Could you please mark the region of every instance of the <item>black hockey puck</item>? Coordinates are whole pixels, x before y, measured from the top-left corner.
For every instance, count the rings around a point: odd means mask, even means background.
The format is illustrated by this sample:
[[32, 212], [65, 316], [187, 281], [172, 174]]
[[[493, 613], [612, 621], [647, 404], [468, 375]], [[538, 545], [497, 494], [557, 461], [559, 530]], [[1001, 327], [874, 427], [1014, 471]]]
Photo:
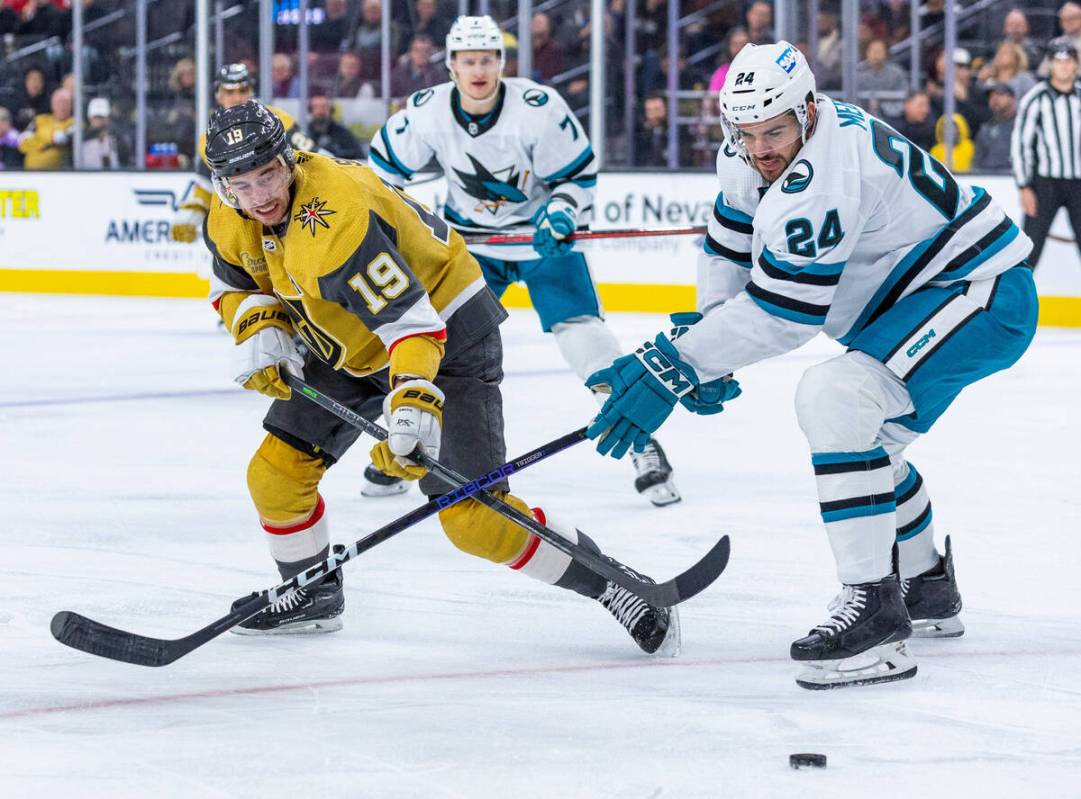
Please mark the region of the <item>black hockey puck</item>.
[[827, 760], [826, 755], [815, 753], [799, 753], [790, 755], [789, 760], [790, 765], [792, 769], [809, 768], [825, 768], [827, 764]]

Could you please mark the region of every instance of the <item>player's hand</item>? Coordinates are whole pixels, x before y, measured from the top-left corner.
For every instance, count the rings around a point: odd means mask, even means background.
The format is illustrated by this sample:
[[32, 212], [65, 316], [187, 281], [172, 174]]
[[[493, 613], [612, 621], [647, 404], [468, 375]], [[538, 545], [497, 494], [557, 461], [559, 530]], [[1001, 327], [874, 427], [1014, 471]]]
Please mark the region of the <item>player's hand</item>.
[[370, 454], [374, 465], [385, 474], [402, 479], [415, 480], [423, 477], [427, 469], [408, 458], [420, 447], [423, 454], [432, 459], [438, 459], [441, 445], [441, 424], [444, 399], [444, 393], [428, 380], [410, 377], [397, 384], [384, 400], [383, 412], [388, 422], [388, 438], [373, 447]]
[[537, 226], [532, 242], [534, 249], [543, 257], [556, 257], [569, 254], [573, 248], [573, 243], [568, 239], [577, 227], [577, 209], [573, 201], [568, 197], [556, 194], [552, 196], [534, 217], [534, 222]]
[[1020, 189], [1020, 202], [1024, 215], [1028, 217], [1035, 217], [1037, 214], [1038, 206], [1035, 191], [1031, 188], [1027, 187]]
[[190, 243], [195, 241], [201, 230], [206, 213], [198, 209], [189, 207], [183, 207], [176, 213], [170, 228], [170, 238], [175, 241], [186, 243]]
[[[698, 415], [712, 415], [723, 411], [723, 403], [740, 395], [741, 391], [738, 381], [730, 374], [701, 384], [688, 394], [680, 398], [680, 402], [685, 408]], [[691, 327], [702, 319], [703, 315], [697, 312], [677, 312], [669, 315], [672, 326], [668, 333], [669, 340], [674, 341], [689, 331]]]
[[283, 380], [281, 370], [286, 370], [299, 378], [303, 378], [303, 358], [294, 340], [292, 326], [287, 314], [275, 298], [266, 295], [252, 294], [239, 306], [233, 320], [232, 333], [236, 341], [233, 357], [235, 380], [246, 389], [253, 390], [275, 399], [288, 400], [293, 392]]
[[618, 460], [632, 448], [641, 453], [652, 435], [668, 417], [681, 398], [690, 394], [700, 382], [693, 368], [681, 359], [668, 337], [662, 333], [652, 342], [646, 342], [633, 353], [616, 359], [611, 366], [594, 373], [586, 381], [587, 386], [602, 393], [608, 388], [611, 395], [587, 430], [588, 438], [599, 438], [597, 449], [602, 455], [609, 454]]

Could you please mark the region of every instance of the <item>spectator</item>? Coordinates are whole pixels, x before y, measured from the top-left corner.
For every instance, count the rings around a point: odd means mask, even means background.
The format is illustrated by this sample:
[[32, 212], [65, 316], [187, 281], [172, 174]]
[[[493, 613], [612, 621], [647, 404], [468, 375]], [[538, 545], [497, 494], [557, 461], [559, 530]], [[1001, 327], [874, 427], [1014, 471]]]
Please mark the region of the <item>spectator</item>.
[[[737, 26], [730, 29], [723, 43], [722, 57], [723, 61], [719, 67], [714, 71], [709, 81], [708, 90], [712, 96], [719, 93], [724, 84], [731, 62], [738, 53], [749, 41], [748, 31], [743, 26]], [[715, 95], [709, 98], [713, 103], [712, 108], [716, 109], [719, 101]]]
[[[382, 16], [382, 0], [363, 0], [360, 23], [353, 36], [351, 49], [357, 52], [361, 59], [361, 78], [377, 82], [381, 76]], [[390, 30], [390, 50], [392, 54], [398, 53], [399, 30], [397, 24], [392, 20]]]
[[336, 157], [344, 159], [364, 159], [367, 154], [359, 141], [350, 130], [334, 119], [335, 107], [331, 99], [324, 95], [313, 95], [309, 101], [309, 110], [308, 131], [318, 148], [330, 152]]
[[538, 12], [533, 15], [531, 22], [531, 31], [533, 42], [533, 79], [544, 83], [564, 70], [564, 55], [562, 47], [552, 36], [552, 25], [550, 17], [542, 12]]
[[49, 97], [46, 91], [45, 75], [41, 68], [32, 65], [25, 70], [23, 78], [23, 87], [13, 104], [14, 124], [18, 129], [25, 129], [32, 121], [37, 116], [48, 112], [50, 107]]
[[68, 28], [64, 13], [57, 7], [43, 0], [27, 0], [19, 14], [19, 23], [15, 32], [17, 36], [30, 36], [42, 38], [53, 36], [67, 36]]
[[356, 52], [348, 51], [341, 55], [338, 68], [338, 72], [332, 87], [332, 93], [334, 97], [355, 98], [363, 93], [373, 94], [371, 87], [362, 76], [362, 59]]
[[[875, 93], [886, 92], [898, 94], [898, 98], [902, 97], [908, 88], [908, 76], [900, 67], [888, 61], [888, 43], [883, 39], [871, 39], [866, 50], [866, 60], [858, 66], [856, 74], [856, 85], [862, 98], [864, 92]], [[872, 114], [889, 117], [895, 117], [899, 115], [903, 106], [903, 99], [882, 99], [872, 95], [867, 102], [867, 108]]]
[[1004, 41], [998, 47], [992, 61], [984, 66], [977, 75], [979, 80], [983, 85], [1009, 83], [1013, 89], [1015, 97], [1022, 96], [1037, 83], [1036, 78], [1028, 71], [1029, 61], [1022, 47], [1009, 41]]
[[439, 9], [436, 0], [415, 0], [413, 18], [410, 34], [411, 39], [420, 34], [427, 35], [438, 49], [442, 49], [450, 26], [449, 18], [439, 14]]
[[292, 58], [284, 53], [274, 53], [271, 62], [272, 97], [279, 98], [292, 98], [299, 97], [299, 79], [294, 74]]
[[[964, 48], [954, 48], [953, 53], [955, 79], [954, 83], [955, 111], [965, 117], [969, 130], [975, 133], [989, 114], [982, 91], [973, 83], [972, 60], [969, 51]], [[944, 110], [944, 82], [946, 54], [944, 50], [939, 52], [935, 62], [935, 74], [927, 81], [927, 92], [932, 101], [933, 114], [940, 117]]]
[[841, 33], [836, 12], [831, 9], [823, 9], [818, 13], [819, 35], [818, 49], [815, 61], [815, 75], [819, 87], [823, 89], [837, 88], [840, 84], [841, 68], [841, 62], [843, 53]]
[[0, 170], [17, 170], [23, 168], [23, 156], [18, 147], [18, 133], [12, 126], [12, 117], [8, 108], [0, 107]]
[[975, 155], [974, 166], [977, 171], [1007, 171], [1011, 169], [1011, 138], [1017, 107], [1017, 100], [1014, 89], [1009, 83], [998, 83], [989, 87], [988, 102], [992, 118], [982, 126], [975, 141]]
[[403, 98], [421, 89], [433, 86], [446, 80], [447, 74], [445, 67], [441, 64], [433, 64], [431, 59], [434, 51], [434, 45], [431, 37], [426, 34], [417, 34], [411, 42], [407, 54], [401, 58], [391, 73], [391, 96], [395, 98]]
[[173, 99], [177, 101], [187, 101], [194, 102], [195, 97], [196, 67], [195, 61], [190, 57], [180, 58], [174, 65], [169, 75], [168, 84]]
[[52, 94], [50, 100], [51, 112], [37, 115], [20, 138], [19, 149], [25, 157], [24, 167], [29, 170], [54, 170], [70, 165], [71, 155], [71, 140], [74, 124], [72, 113], [72, 96], [68, 90], [59, 87]]
[[935, 126], [935, 133], [936, 143], [929, 153], [935, 158], [945, 165], [951, 172], [960, 173], [971, 171], [974, 154], [974, 145], [970, 135], [970, 128], [966, 119], [960, 113], [954, 113], [953, 118], [954, 122], [952, 134], [952, 163], [947, 161], [945, 144], [946, 140], [946, 116], [940, 117]]
[[309, 39], [309, 45], [312, 52], [323, 53], [339, 53], [349, 35], [350, 18], [347, 0], [325, 0], [324, 9], [324, 20], [318, 24], [310, 26]]
[[772, 28], [773, 14], [772, 6], [764, 0], [755, 0], [748, 8], [746, 14], [746, 26], [750, 42], [757, 45], [773, 43], [775, 38]]
[[128, 165], [129, 152], [126, 143], [122, 143], [112, 124], [111, 109], [108, 99], [101, 97], [96, 97], [89, 102], [87, 109], [88, 124], [84, 133], [81, 149], [81, 169], [116, 170]]
[[1029, 69], [1041, 61], [1042, 48], [1029, 35], [1030, 31], [1028, 19], [1023, 10], [1015, 8], [1008, 12], [1003, 22], [1003, 43], [1008, 42], [1021, 48], [1027, 58]]
[[1061, 6], [1058, 13], [1059, 23], [1062, 30], [1062, 35], [1068, 37], [1072, 40], [1075, 47], [1081, 50], [1081, 5], [1071, 0]]
[[[646, 97], [643, 106], [643, 120], [635, 140], [635, 160], [637, 165], [646, 166], [668, 166], [668, 104], [664, 95], [657, 93]], [[692, 153], [692, 143], [688, 130], [681, 125], [678, 130], [679, 136], [679, 163], [688, 163]]]
[[926, 92], [920, 91], [910, 93], [904, 104], [901, 118], [895, 121], [895, 126], [898, 132], [924, 150], [930, 150], [934, 143], [934, 125], [931, 118], [931, 105], [929, 97]]

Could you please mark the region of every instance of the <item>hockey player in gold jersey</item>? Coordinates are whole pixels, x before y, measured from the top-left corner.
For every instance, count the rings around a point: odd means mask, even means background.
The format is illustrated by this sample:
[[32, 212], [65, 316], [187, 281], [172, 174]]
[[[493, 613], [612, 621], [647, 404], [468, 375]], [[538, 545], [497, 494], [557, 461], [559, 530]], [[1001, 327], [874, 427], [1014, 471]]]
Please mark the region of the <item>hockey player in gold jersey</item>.
[[[200, 137], [194, 175], [187, 193], [182, 199], [170, 228], [170, 236], [174, 241], [189, 243], [195, 241], [207, 215], [213, 193], [209, 171], [205, 162], [206, 134]], [[215, 101], [220, 108], [229, 108], [246, 102], [254, 97], [254, 87], [248, 68], [240, 62], [221, 66], [215, 86]], [[314, 143], [297, 125], [289, 113], [274, 106], [266, 106], [268, 110], [281, 120], [293, 147], [297, 149], [309, 150], [314, 148]]]
[[[391, 433], [371, 450], [374, 463], [391, 475], [419, 480], [422, 491], [432, 497], [450, 488], [407, 458], [417, 447], [467, 476], [486, 474], [506, 460], [501, 397], [502, 347], [498, 327], [506, 316], [460, 236], [441, 219], [360, 164], [292, 150], [282, 122], [259, 103], [253, 101], [214, 113], [210, 121], [206, 151], [216, 195], [204, 231], [213, 257], [212, 302], [234, 337], [238, 383], [275, 398], [263, 422], [268, 433], [248, 468], [248, 487], [282, 576], [287, 578], [328, 557], [327, 509], [318, 489], [321, 478], [359, 436], [357, 430], [300, 397], [294, 398], [280, 371], [285, 369], [370, 418], [382, 410]], [[676, 610], [652, 607], [471, 498], [443, 510], [439, 516], [444, 532], [458, 549], [597, 600], [619, 620], [644, 651], [675, 654], [679, 643]], [[312, 589], [300, 589], [242, 625], [238, 632], [310, 632], [340, 629], [344, 600], [340, 570]], [[599, 551], [589, 537], [513, 496], [506, 481], [492, 486], [505, 500], [570, 539]], [[293, 334], [301, 335], [309, 351], [302, 357]]]

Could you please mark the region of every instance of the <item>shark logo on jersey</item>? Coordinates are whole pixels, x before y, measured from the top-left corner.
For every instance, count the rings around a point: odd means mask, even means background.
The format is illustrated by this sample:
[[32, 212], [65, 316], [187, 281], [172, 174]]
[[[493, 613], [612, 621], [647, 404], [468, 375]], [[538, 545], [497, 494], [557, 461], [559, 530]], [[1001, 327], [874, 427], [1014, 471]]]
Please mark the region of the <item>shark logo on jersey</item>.
[[793, 194], [801, 192], [808, 187], [812, 179], [814, 172], [810, 163], [806, 159], [801, 159], [792, 166], [791, 170], [782, 183], [781, 189], [783, 193]]
[[547, 93], [539, 89], [532, 88], [523, 93], [523, 99], [526, 104], [535, 107], [541, 107], [548, 103], [549, 98]]
[[[466, 154], [473, 166], [475, 174], [470, 174], [455, 168], [454, 172], [458, 177], [465, 192], [481, 201], [477, 211], [481, 206], [494, 215], [504, 203], [525, 203], [528, 198], [517, 186], [521, 176], [515, 166], [506, 167], [493, 173], [468, 153]], [[505, 178], [498, 177], [496, 173], [503, 173]]]
[[430, 89], [424, 89], [415, 93], [412, 97], [411, 103], [415, 107], [420, 107], [430, 99], [434, 95], [434, 90], [429, 88]]
[[316, 234], [316, 225], [329, 230], [330, 224], [323, 218], [337, 212], [325, 208], [327, 201], [319, 201], [317, 197], [313, 197], [309, 203], [301, 205], [293, 220], [299, 222], [303, 227], [307, 227], [313, 238]]

